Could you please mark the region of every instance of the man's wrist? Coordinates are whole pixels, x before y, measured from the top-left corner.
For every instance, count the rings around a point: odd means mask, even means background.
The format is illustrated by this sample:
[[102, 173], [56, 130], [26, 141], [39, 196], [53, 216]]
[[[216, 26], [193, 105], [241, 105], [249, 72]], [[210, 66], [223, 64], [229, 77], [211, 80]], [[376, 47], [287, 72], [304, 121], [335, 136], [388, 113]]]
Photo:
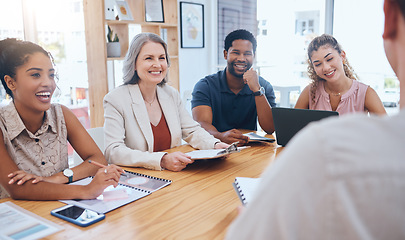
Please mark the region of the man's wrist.
[[255, 86], [249, 86], [251, 91], [254, 92], [255, 92], [259, 91], [261, 87], [259, 83], [258, 82], [256, 86], [256, 83]]
[[[223, 137], [223, 133], [218, 131], [216, 134], [212, 134], [214, 137], [222, 142], [224, 142]], [[216, 144], [215, 142], [214, 146], [215, 148], [215, 144]]]
[[253, 94], [255, 96], [261, 96], [265, 95], [265, 89], [262, 87], [260, 87], [258, 91], [254, 91]]

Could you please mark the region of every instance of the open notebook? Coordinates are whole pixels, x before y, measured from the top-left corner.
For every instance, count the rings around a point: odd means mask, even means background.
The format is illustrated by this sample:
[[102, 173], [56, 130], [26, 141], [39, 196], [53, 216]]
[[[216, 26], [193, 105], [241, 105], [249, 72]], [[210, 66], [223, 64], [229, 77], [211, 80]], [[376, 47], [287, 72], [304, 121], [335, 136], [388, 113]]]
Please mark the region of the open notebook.
[[[87, 200], [60, 200], [64, 203], [78, 206], [84, 208], [93, 210], [100, 213], [105, 213], [144, 197], [159, 189], [171, 184], [171, 180], [163, 179], [129, 171], [126, 170], [127, 176], [121, 174], [119, 185], [115, 188], [112, 186], [107, 187], [101, 195], [95, 199]], [[72, 183], [70, 184], [81, 185], [86, 185], [90, 183], [93, 177], [88, 177]]]
[[259, 178], [258, 178], [237, 177], [236, 177], [234, 182], [233, 183], [234, 188], [238, 195], [243, 205], [245, 205], [250, 201], [251, 201], [259, 184], [261, 179]]

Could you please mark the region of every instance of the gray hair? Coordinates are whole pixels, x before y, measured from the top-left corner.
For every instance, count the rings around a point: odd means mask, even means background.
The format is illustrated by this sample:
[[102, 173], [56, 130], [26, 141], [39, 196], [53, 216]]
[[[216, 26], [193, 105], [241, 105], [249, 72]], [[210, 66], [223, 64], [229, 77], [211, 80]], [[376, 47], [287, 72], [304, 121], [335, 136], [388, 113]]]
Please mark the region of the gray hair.
[[[124, 85], [131, 84], [138, 84], [139, 80], [139, 77], [135, 70], [135, 64], [141, 50], [144, 45], [148, 42], [153, 42], [162, 44], [166, 55], [166, 60], [169, 68], [170, 66], [170, 61], [167, 49], [166, 43], [157, 35], [153, 33], [140, 33], [135, 36], [131, 42], [123, 63], [123, 79]], [[163, 86], [167, 81], [167, 74], [163, 80], [158, 84]]]

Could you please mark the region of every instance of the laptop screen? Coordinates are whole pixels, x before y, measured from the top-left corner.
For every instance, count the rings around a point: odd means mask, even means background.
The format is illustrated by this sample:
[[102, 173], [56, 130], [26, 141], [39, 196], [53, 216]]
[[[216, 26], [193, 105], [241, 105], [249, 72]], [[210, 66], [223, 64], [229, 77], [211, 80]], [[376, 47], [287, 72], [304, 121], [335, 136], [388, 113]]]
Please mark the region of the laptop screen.
[[338, 116], [338, 112], [332, 111], [312, 110], [306, 109], [284, 108], [277, 107], [273, 107], [272, 110], [274, 124], [276, 137], [278, 145], [285, 146], [293, 136], [303, 128], [310, 122], [317, 121], [327, 117], [334, 116]]

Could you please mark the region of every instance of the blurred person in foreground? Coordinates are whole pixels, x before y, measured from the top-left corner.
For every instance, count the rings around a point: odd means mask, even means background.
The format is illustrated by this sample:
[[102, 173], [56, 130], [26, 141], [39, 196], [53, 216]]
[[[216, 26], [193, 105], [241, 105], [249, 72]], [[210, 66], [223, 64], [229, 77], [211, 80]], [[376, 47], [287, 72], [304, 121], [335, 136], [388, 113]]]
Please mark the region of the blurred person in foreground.
[[330, 119], [308, 126], [293, 139], [276, 160], [262, 175], [262, 181], [254, 198], [230, 227], [226, 239], [401, 239], [405, 239], [405, 108], [405, 0], [384, 0], [385, 26], [383, 37], [386, 55], [400, 82], [400, 112], [394, 116], [368, 116], [364, 114], [354, 114], [335, 119]]

